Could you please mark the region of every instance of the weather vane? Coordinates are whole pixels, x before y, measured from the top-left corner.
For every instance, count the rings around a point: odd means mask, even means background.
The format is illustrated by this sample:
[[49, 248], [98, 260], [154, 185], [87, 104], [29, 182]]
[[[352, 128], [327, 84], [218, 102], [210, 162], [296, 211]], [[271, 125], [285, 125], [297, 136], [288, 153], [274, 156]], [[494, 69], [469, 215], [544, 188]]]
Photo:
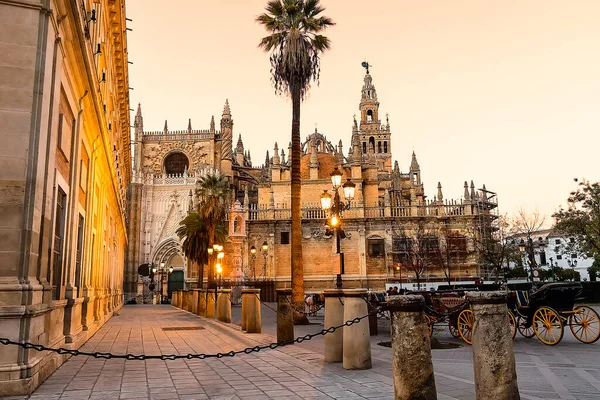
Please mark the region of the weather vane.
[[371, 65], [366, 61], [364, 61], [361, 63], [362, 67], [364, 67], [366, 69], [366, 73], [369, 74], [369, 67], [373, 66]]

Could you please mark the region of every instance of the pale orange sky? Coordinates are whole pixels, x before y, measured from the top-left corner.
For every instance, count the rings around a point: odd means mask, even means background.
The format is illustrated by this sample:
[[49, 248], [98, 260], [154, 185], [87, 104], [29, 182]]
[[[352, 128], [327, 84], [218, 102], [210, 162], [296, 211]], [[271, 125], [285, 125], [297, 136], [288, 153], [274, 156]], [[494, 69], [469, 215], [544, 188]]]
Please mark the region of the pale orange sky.
[[[474, 180], [478, 188], [485, 182], [488, 190], [498, 192], [501, 213], [513, 214], [521, 207], [532, 212], [537, 207], [549, 217], [575, 187], [573, 177], [600, 180], [597, 156], [600, 140], [600, 0], [582, 0], [567, 2], [560, 0], [513, 1], [481, 0], [427, 1], [373, 0], [322, 0], [326, 13], [338, 24], [325, 33], [332, 39], [332, 50], [322, 57], [321, 86], [314, 86], [302, 108], [302, 138], [316, 127], [334, 143], [342, 139], [346, 154], [351, 135], [352, 116], [357, 113], [364, 73], [361, 62], [368, 59], [380, 103], [380, 116], [390, 115], [393, 156], [405, 173], [409, 168], [411, 151], [417, 152], [427, 195], [432, 198], [436, 193], [437, 181], [441, 181], [445, 198], [461, 198], [464, 180]], [[145, 130], [162, 130], [166, 118], [170, 129], [186, 129], [190, 117], [194, 129], [208, 129], [211, 114], [219, 121], [225, 99], [229, 99], [234, 121], [234, 145], [240, 132], [256, 166], [264, 162], [266, 149], [271, 153], [275, 140], [287, 151], [291, 128], [291, 102], [274, 94], [270, 81], [268, 56], [256, 47], [265, 32], [253, 19], [263, 11], [266, 0], [170, 0], [127, 0], [127, 12], [133, 31], [128, 33], [131, 94], [132, 109], [142, 102]]]

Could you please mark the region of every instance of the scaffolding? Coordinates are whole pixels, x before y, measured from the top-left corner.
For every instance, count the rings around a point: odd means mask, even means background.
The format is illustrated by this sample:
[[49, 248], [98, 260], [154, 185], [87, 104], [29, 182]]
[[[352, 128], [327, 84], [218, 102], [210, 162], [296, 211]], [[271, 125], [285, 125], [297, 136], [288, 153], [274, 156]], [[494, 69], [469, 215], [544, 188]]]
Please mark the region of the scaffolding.
[[[497, 193], [487, 190], [484, 184], [483, 188], [479, 189], [475, 200], [478, 219], [478, 226], [477, 227], [481, 243], [493, 243], [493, 235], [499, 229], [493, 223], [499, 218]], [[498, 273], [503, 273], [500, 271], [493, 271], [494, 268], [484, 256], [480, 271], [480, 276], [485, 279], [495, 279]]]

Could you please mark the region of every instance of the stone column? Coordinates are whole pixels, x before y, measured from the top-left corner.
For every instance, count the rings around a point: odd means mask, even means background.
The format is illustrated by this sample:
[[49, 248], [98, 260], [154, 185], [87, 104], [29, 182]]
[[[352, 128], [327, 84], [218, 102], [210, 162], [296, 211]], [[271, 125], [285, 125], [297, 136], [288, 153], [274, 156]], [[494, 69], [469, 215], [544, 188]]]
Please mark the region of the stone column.
[[178, 291], [174, 291], [173, 293], [172, 291], [171, 304], [172, 305], [176, 307], [177, 305], [177, 297], [179, 292]]
[[248, 301], [253, 294], [249, 292], [246, 291], [246, 289], [242, 289], [241, 300], [242, 305], [241, 310], [241, 328], [242, 330], [246, 330], [246, 318], [248, 305]]
[[509, 326], [506, 293], [502, 291], [495, 292], [467, 292], [467, 298], [470, 302], [473, 313], [473, 320], [472, 341], [476, 396], [477, 399], [496, 400], [504, 399], [509, 400], [516, 400], [520, 399], [517, 383], [516, 368], [512, 337]]
[[[351, 370], [358, 369], [369, 369], [372, 367], [371, 358], [370, 335], [368, 317], [358, 323], [344, 327], [343, 340], [343, 368]], [[367, 291], [366, 289], [343, 289], [344, 300], [344, 305], [343, 320], [347, 321], [367, 314], [367, 305], [365, 298]]]
[[189, 291], [185, 290], [183, 291], [182, 292], [182, 296], [181, 309], [183, 310], [187, 310], [188, 302], [188, 292]]
[[199, 292], [198, 298], [197, 315], [204, 316], [206, 316], [206, 308], [207, 310], [206, 303], [206, 290], [202, 289]]
[[276, 289], [277, 297], [277, 342], [290, 342], [294, 340], [293, 312], [290, 303], [291, 289]]
[[187, 295], [187, 306], [186, 310], [189, 312], [192, 312], [193, 298], [193, 290], [188, 290]]
[[198, 312], [199, 294], [200, 294], [198, 289], [194, 289], [192, 292], [192, 297], [191, 312], [195, 314], [199, 313]]
[[215, 318], [215, 291], [211, 289], [207, 291], [208, 295], [207, 298], [206, 313], [206, 317], [209, 318]]
[[261, 313], [259, 295], [260, 297], [260, 289], [244, 289], [242, 293], [246, 292], [251, 295], [247, 296], [246, 311], [246, 333], [261, 333], [262, 324], [261, 319]]
[[[344, 323], [344, 304], [342, 299], [343, 291], [336, 289], [325, 289], [324, 292], [325, 299], [324, 320], [324, 329], [334, 326], [338, 326]], [[337, 330], [333, 333], [329, 333], [324, 336], [324, 360], [326, 363], [343, 362], [343, 328]]]
[[431, 356], [431, 347], [428, 326], [423, 313], [425, 304], [423, 296], [419, 295], [390, 296], [388, 303], [391, 314], [392, 368], [395, 400], [408, 399], [414, 399], [433, 400], [437, 398], [433, 367]]
[[227, 323], [231, 323], [232, 315], [230, 295], [231, 295], [231, 289], [218, 289], [217, 308], [217, 320]]

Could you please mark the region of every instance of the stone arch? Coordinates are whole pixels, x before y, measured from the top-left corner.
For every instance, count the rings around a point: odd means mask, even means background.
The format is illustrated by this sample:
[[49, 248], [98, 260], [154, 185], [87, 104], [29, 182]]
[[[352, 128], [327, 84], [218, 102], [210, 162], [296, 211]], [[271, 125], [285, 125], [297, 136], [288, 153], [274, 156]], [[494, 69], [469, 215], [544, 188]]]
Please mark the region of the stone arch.
[[187, 154], [184, 153], [183, 150], [178, 149], [167, 153], [163, 160], [162, 166], [164, 170], [167, 175], [180, 175], [189, 170], [190, 164], [190, 159]]

